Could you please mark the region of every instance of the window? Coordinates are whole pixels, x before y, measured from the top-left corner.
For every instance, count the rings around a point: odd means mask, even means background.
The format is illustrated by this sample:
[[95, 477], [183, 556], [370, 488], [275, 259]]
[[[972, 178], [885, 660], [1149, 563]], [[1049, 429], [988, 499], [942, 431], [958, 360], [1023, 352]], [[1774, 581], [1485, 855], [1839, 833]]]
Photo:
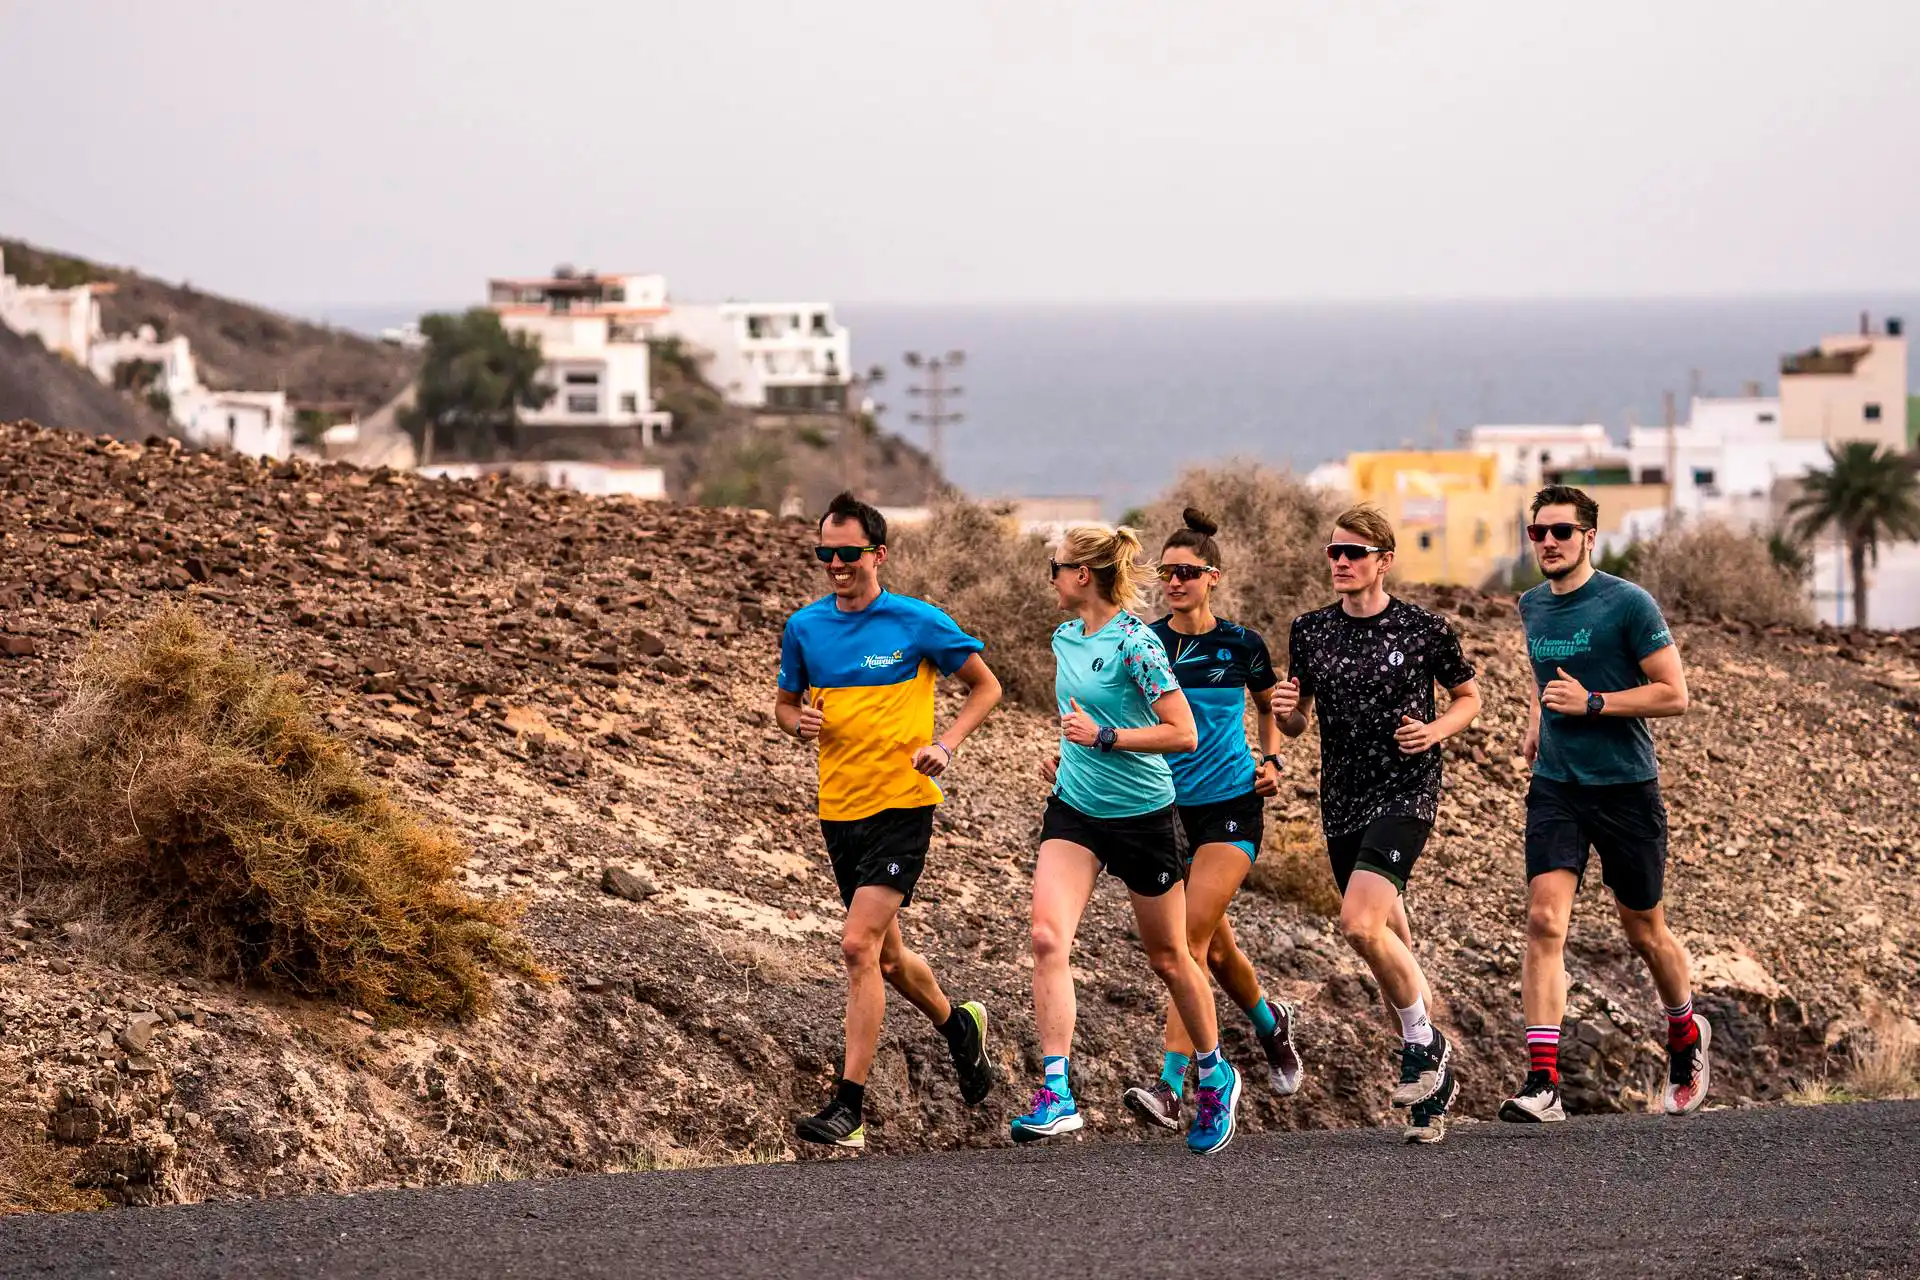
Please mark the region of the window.
[[597, 371], [576, 371], [568, 371], [565, 375], [565, 382], [570, 386], [597, 386], [599, 382], [599, 375]]
[[1540, 461], [1543, 466], [1551, 462], [1551, 451], [1542, 448], [1540, 455]]
[[1757, 415], [1756, 420], [1760, 423], [1773, 423], [1776, 419], [1776, 415], [1771, 412], [1762, 412]]
[[1715, 471], [1711, 468], [1696, 468], [1691, 469], [1693, 482], [1698, 487], [1712, 489], [1715, 483]]
[[566, 401], [567, 411], [572, 414], [591, 415], [598, 413], [599, 399], [597, 395], [587, 394], [569, 394]]
[[1879, 421], [1881, 418], [1881, 405], [1877, 403], [1869, 403], [1864, 406], [1864, 416], [1866, 421]]
[[623, 393], [620, 397], [619, 403], [621, 413], [632, 414], [638, 412], [636, 393]]
[[1666, 474], [1664, 468], [1645, 468], [1641, 471], [1640, 484], [1657, 485], [1666, 483]]
[[1421, 532], [1419, 535], [1419, 548], [1424, 551], [1432, 549], [1433, 541], [1433, 535], [1429, 532]]
[[615, 303], [624, 303], [626, 299], [626, 292], [624, 286], [613, 286], [607, 290], [606, 297], [607, 301]]

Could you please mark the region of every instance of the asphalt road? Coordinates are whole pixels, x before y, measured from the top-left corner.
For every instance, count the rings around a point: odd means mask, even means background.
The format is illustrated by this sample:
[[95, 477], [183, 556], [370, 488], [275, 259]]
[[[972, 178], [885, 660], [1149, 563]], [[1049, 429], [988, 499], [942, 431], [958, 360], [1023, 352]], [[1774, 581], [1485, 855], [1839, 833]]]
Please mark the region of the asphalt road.
[[900, 1278], [964, 1275], [1070, 1278], [1137, 1276], [1643, 1276], [1920, 1275], [1920, 1102], [1709, 1112], [1681, 1121], [1645, 1116], [1576, 1120], [1553, 1128], [1462, 1125], [1439, 1147], [1404, 1147], [1394, 1130], [1244, 1136], [1215, 1158], [1191, 1157], [1173, 1137], [1140, 1144], [1067, 1141], [1059, 1146], [606, 1176], [447, 1189], [0, 1220], [0, 1277], [806, 1276]]

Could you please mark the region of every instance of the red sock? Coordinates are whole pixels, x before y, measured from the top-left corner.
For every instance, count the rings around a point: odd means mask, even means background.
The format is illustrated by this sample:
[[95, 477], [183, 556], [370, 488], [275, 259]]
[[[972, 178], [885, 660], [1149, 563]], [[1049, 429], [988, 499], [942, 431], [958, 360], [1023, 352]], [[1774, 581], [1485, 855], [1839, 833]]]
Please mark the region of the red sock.
[[1698, 1040], [1698, 1028], [1693, 1019], [1693, 1009], [1690, 997], [1681, 1007], [1665, 1009], [1668, 1024], [1667, 1041], [1670, 1050], [1685, 1048]]
[[1558, 1084], [1557, 1055], [1561, 1030], [1558, 1025], [1550, 1026], [1528, 1026], [1525, 1032], [1530, 1058], [1530, 1072], [1545, 1072], [1554, 1083]]

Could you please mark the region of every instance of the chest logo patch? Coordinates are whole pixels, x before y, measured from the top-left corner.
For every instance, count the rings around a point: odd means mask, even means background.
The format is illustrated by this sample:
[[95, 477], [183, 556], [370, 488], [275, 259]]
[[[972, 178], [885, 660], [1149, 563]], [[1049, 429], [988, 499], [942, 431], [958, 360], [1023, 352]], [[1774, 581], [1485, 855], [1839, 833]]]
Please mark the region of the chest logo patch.
[[1231, 661], [1232, 653], [1230, 649], [1224, 647], [1217, 650], [1216, 657], [1217, 661], [1226, 662]]
[[1101, 671], [1104, 666], [1104, 657], [1095, 658], [1091, 665], [1091, 669], [1096, 672]]
[[1405, 661], [1404, 653], [1396, 649], [1388, 654], [1388, 661], [1390, 665], [1397, 668], [1403, 665]]
[[868, 669], [883, 669], [897, 665], [904, 661], [904, 652], [897, 649], [890, 654], [872, 654], [865, 656], [862, 660], [862, 665]]

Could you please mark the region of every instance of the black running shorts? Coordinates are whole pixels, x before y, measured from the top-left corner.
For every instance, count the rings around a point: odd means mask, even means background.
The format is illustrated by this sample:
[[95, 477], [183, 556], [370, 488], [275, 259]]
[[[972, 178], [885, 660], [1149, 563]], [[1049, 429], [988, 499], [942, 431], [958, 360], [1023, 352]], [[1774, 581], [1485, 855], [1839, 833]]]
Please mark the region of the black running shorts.
[[862, 819], [839, 821], [821, 819], [824, 841], [844, 905], [850, 906], [856, 889], [873, 884], [898, 890], [903, 895], [903, 906], [910, 902], [930, 847], [935, 805], [917, 807], [887, 809]]
[[1239, 847], [1251, 861], [1257, 858], [1263, 837], [1264, 823], [1264, 798], [1251, 791], [1244, 795], [1209, 804], [1177, 806], [1177, 811], [1184, 837], [1183, 861], [1190, 862], [1196, 850], [1205, 844], [1227, 844]]
[[1056, 795], [1048, 797], [1040, 839], [1067, 841], [1090, 850], [1106, 871], [1120, 878], [1130, 891], [1145, 897], [1160, 897], [1183, 880], [1174, 805], [1137, 817], [1105, 819], [1083, 814]]
[[1668, 821], [1657, 780], [1609, 785], [1580, 785], [1534, 776], [1526, 798], [1525, 860], [1528, 880], [1550, 870], [1568, 870], [1583, 878], [1591, 850], [1599, 852], [1603, 881], [1624, 908], [1646, 911], [1662, 902], [1668, 843]]
[[1403, 891], [1414, 866], [1432, 832], [1432, 825], [1418, 818], [1402, 815], [1387, 815], [1376, 819], [1360, 829], [1327, 838], [1329, 859], [1340, 891], [1344, 896], [1353, 870], [1362, 868], [1383, 876]]

